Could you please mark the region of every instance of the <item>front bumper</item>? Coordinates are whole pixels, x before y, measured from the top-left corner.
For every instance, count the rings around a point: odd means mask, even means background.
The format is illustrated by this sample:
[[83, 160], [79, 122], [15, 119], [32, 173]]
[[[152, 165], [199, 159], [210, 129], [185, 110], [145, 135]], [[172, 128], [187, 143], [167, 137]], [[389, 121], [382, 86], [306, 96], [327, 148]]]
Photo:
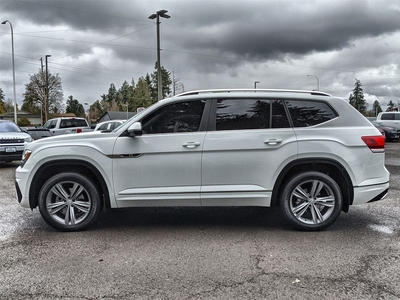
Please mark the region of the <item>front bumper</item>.
[[17, 197], [18, 203], [21, 203], [22, 199], [22, 194], [17, 181], [15, 179], [15, 186], [17, 194]]
[[8, 162], [15, 161], [19, 161], [21, 160], [23, 151], [21, 150], [22, 151], [10, 152], [0, 151], [0, 161]]

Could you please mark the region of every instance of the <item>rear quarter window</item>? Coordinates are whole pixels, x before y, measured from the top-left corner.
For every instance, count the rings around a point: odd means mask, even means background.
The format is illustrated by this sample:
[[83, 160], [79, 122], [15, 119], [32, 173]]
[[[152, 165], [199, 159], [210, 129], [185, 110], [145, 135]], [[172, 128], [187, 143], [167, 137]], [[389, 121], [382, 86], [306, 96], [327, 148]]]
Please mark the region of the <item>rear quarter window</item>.
[[293, 122], [293, 127], [307, 127], [317, 125], [328, 121], [333, 119], [337, 117], [337, 113], [325, 102], [310, 101], [290, 100], [286, 100], [286, 104]]

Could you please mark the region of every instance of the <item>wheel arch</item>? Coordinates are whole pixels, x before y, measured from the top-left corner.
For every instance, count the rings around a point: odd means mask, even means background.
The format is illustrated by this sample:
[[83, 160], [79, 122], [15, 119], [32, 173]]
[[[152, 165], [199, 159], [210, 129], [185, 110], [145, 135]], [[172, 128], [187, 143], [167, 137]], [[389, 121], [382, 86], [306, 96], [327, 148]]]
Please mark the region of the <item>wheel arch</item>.
[[86, 176], [92, 180], [96, 185], [99, 192], [102, 197], [101, 200], [104, 205], [109, 208], [110, 206], [110, 201], [108, 189], [107, 185], [103, 177], [99, 171], [95, 166], [90, 163], [86, 161], [69, 159], [70, 160], [63, 160], [51, 161], [44, 164], [36, 171], [34, 176], [30, 185], [29, 196], [29, 200], [31, 209], [38, 207], [38, 198], [39, 192], [44, 183], [51, 177], [56, 174], [68, 172], [73, 172], [81, 174]]
[[299, 159], [288, 164], [280, 173], [275, 183], [272, 194], [271, 206], [279, 206], [279, 199], [285, 186], [285, 184], [293, 175], [306, 171], [318, 171], [332, 177], [338, 184], [342, 193], [343, 203], [342, 211], [348, 212], [349, 208], [353, 201], [354, 193], [352, 186], [352, 182], [349, 175], [344, 167], [336, 161], [328, 159]]

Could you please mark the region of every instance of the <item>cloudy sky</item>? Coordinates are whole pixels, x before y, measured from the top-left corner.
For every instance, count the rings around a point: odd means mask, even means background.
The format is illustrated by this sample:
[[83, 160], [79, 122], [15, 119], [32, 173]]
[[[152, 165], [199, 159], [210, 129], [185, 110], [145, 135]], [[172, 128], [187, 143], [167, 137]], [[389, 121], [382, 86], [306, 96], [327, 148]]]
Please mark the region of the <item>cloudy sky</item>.
[[[129, 82], [154, 71], [154, 65], [157, 58], [156, 22], [147, 18], [158, 10], [167, 9], [171, 19], [161, 19], [161, 64], [178, 78], [187, 90], [217, 88], [252, 88], [257, 80], [257, 88], [316, 89], [319, 80], [319, 90], [347, 99], [352, 91], [356, 78], [362, 82], [365, 97], [371, 105], [377, 99], [385, 110], [388, 100], [400, 102], [400, 0], [174, 0], [0, 0], [0, 22], [8, 20], [13, 24], [14, 36], [17, 102], [21, 106], [26, 84], [30, 81], [28, 76], [39, 72], [40, 58], [49, 55], [48, 64], [50, 73], [58, 73], [62, 81], [65, 101], [70, 94], [80, 102], [92, 103], [100, 98], [100, 94], [107, 93], [112, 82], [118, 89], [125, 80]], [[13, 99], [12, 78], [11, 31], [8, 23], [0, 26], [0, 85], [7, 99]]]

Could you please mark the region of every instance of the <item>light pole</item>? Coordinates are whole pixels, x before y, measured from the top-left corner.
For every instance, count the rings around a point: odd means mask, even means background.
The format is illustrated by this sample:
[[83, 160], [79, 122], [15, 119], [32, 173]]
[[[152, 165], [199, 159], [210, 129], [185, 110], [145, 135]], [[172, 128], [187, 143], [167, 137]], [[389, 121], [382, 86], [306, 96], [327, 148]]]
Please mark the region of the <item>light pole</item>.
[[319, 91], [319, 80], [317, 76], [315, 75], [307, 75], [307, 77], [311, 76], [316, 78], [317, 82], [317, 91]]
[[254, 84], [254, 89], [258, 88], [257, 87], [257, 83], [261, 83], [259, 81], [255, 81]]
[[[84, 103], [85, 107], [85, 114], [88, 121], [89, 123], [89, 112], [87, 108], [89, 104], [86, 102]], [[87, 110], [87, 115], [86, 113]]]
[[148, 18], [153, 20], [156, 19], [157, 31], [157, 78], [158, 96], [158, 100], [162, 100], [162, 81], [161, 70], [160, 51], [160, 38], [159, 25], [160, 23], [159, 18], [162, 17], [168, 19], [171, 17], [165, 13], [169, 12], [166, 10], [160, 10], [153, 14], [148, 17]]
[[46, 123], [48, 119], [49, 105], [49, 93], [48, 76], [48, 57], [51, 57], [51, 55], [45, 55], [45, 59], [46, 75], [46, 91], [45, 108], [45, 121]]
[[125, 107], [126, 105], [126, 118], [128, 121], [128, 107], [129, 105], [128, 104], [124, 104]]
[[12, 60], [13, 78], [13, 88], [14, 106], [14, 121], [17, 125], [17, 111], [16, 96], [15, 77], [15, 73], [14, 54], [14, 47], [13, 32], [13, 28], [12, 23], [8, 20], [6, 20], [1, 23], [2, 24], [6, 24], [7, 22], [10, 24], [11, 30], [11, 34], [12, 52]]

